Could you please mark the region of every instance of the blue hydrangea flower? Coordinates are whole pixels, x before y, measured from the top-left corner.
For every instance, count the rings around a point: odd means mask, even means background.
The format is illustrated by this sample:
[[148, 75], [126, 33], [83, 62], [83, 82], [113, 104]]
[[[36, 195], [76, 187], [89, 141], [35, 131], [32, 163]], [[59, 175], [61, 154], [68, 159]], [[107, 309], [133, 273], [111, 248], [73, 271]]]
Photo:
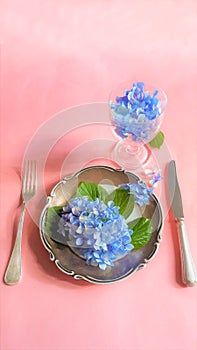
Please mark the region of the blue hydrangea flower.
[[133, 83], [133, 87], [129, 90], [125, 90], [124, 95], [120, 97], [117, 95], [115, 102], [110, 101], [110, 106], [113, 118], [113, 124], [115, 128], [115, 132], [121, 137], [124, 138], [128, 137], [128, 134], [132, 136], [133, 141], [138, 142], [142, 142], [150, 140], [153, 133], [158, 130], [160, 122], [158, 118], [162, 113], [160, 101], [157, 99], [158, 90], [154, 91], [153, 95], [150, 95], [148, 91], [145, 91], [145, 87], [143, 82]]
[[106, 204], [98, 199], [91, 201], [86, 196], [73, 198], [67, 206], [63, 209], [64, 211], [59, 222], [59, 233], [65, 236], [67, 234], [69, 239], [68, 243], [70, 247], [79, 248], [81, 253], [82, 250], [87, 263], [95, 266], [99, 266], [100, 269], [105, 270], [107, 266], [112, 266], [114, 261], [122, 257], [133, 249], [131, 242], [131, 236], [133, 231], [129, 229], [124, 217], [119, 214], [119, 207], [115, 206], [113, 201], [110, 201]]
[[152, 178], [149, 182], [149, 183], [153, 188], [156, 187], [157, 183], [162, 179], [162, 177], [160, 173], [156, 174], [154, 174]]
[[161, 174], [159, 173], [161, 172], [156, 173], [156, 172], [149, 169], [146, 169], [145, 172], [146, 176], [147, 174], [148, 180], [147, 182], [149, 187], [154, 188], [156, 187], [158, 183], [162, 178]]
[[152, 194], [157, 184], [162, 178], [160, 173], [156, 174], [153, 174], [152, 178], [149, 180], [148, 185], [139, 180], [137, 183], [131, 183], [123, 184], [119, 185], [119, 187], [129, 191], [130, 194], [133, 194], [136, 202], [138, 204], [141, 206], [146, 205], [150, 202], [149, 201], [150, 194]]
[[136, 182], [138, 183], [133, 183], [123, 184], [118, 187], [120, 187], [126, 190], [129, 190], [129, 193], [134, 195], [136, 203], [140, 205], [141, 206], [146, 205], [149, 203], [149, 199], [150, 195], [153, 191], [153, 187], [149, 187], [144, 183], [140, 181]]

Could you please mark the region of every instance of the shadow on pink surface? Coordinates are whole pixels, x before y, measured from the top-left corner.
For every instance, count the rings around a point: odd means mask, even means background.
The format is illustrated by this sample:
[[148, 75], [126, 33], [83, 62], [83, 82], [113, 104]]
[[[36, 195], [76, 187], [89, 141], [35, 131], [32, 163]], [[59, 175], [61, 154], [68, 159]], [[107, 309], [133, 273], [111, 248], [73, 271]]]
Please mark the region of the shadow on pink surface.
[[[176, 222], [172, 212], [172, 210], [170, 206], [169, 194], [168, 193], [167, 181], [166, 180], [165, 192], [166, 200], [168, 204], [168, 208], [169, 208], [167, 217], [168, 219], [170, 230], [170, 236], [172, 237], [173, 249], [175, 265], [175, 269], [174, 273], [176, 281], [176, 288], [185, 287], [187, 286], [183, 283], [181, 276], [181, 264], [180, 249], [179, 245], [177, 227]], [[166, 166], [164, 170], [164, 176], [167, 180], [168, 176], [168, 164], [166, 164]]]
[[[180, 249], [179, 245], [177, 227], [176, 222], [173, 215], [172, 211], [170, 208], [169, 215], [169, 219], [172, 239], [174, 251], [175, 265], [175, 276], [177, 284], [179, 284], [179, 287], [188, 287], [182, 282], [181, 271], [181, 264]], [[178, 289], [178, 286], [177, 287]]]

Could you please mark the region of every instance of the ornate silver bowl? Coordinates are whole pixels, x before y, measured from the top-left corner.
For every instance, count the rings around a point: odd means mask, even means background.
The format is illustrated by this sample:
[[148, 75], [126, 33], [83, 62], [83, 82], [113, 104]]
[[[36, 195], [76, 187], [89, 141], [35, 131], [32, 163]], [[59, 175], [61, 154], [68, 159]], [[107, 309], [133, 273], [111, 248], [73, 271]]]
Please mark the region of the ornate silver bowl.
[[162, 210], [159, 202], [155, 195], [150, 196], [149, 204], [143, 207], [139, 207], [138, 212], [140, 209], [142, 215], [150, 219], [153, 227], [153, 232], [150, 240], [146, 246], [138, 250], [134, 250], [119, 260], [115, 261], [114, 266], [110, 267], [103, 271], [97, 267], [88, 265], [84, 259], [70, 249], [69, 246], [58, 242], [50, 237], [46, 227], [46, 218], [48, 207], [63, 206], [73, 197], [80, 182], [83, 181], [92, 182], [108, 186], [117, 186], [124, 183], [136, 183], [140, 178], [131, 172], [104, 166], [92, 166], [81, 170], [71, 176], [67, 177], [58, 183], [53, 189], [42, 212], [40, 220], [40, 235], [44, 246], [49, 253], [51, 259], [62, 272], [73, 277], [77, 280], [84, 280], [92, 283], [103, 284], [112, 283], [123, 279], [129, 276], [143, 267], [153, 258], [158, 249], [161, 239], [161, 234], [163, 226], [163, 219]]

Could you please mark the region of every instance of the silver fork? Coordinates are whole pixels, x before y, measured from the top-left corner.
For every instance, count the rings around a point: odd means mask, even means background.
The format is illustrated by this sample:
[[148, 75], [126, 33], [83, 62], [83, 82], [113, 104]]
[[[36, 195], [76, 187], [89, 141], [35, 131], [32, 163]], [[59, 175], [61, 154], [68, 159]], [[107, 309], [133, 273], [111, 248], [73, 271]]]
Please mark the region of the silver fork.
[[22, 195], [23, 199], [20, 218], [17, 232], [16, 239], [12, 253], [5, 274], [4, 279], [5, 283], [10, 285], [15, 284], [19, 282], [22, 276], [22, 257], [21, 253], [22, 239], [22, 233], [25, 213], [26, 205], [32, 198], [35, 195], [37, 187], [37, 166], [35, 160], [28, 160], [24, 162], [22, 178]]

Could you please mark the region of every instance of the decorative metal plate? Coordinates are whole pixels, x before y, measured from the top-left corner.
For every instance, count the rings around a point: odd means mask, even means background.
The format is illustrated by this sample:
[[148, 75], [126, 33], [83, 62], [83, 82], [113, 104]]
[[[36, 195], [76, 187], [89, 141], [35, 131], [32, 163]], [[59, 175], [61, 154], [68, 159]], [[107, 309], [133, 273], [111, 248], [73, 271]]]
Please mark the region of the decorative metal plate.
[[118, 186], [119, 184], [128, 183], [134, 183], [139, 180], [138, 176], [130, 172], [105, 166], [93, 166], [81, 170], [75, 174], [64, 179], [57, 184], [53, 189], [42, 212], [40, 220], [40, 234], [43, 244], [50, 254], [50, 258], [62, 272], [72, 276], [78, 280], [82, 279], [92, 283], [103, 284], [112, 283], [124, 279], [146, 265], [154, 256], [158, 249], [159, 244], [161, 240], [161, 234], [163, 226], [163, 219], [162, 210], [159, 202], [155, 195], [151, 195], [149, 204], [143, 207], [140, 207], [141, 215], [151, 219], [153, 230], [152, 236], [147, 245], [140, 249], [131, 251], [130, 253], [115, 262], [113, 267], [108, 267], [104, 272], [97, 267], [87, 265], [85, 260], [76, 254], [67, 246], [56, 242], [49, 237], [46, 228], [46, 214], [49, 207], [64, 205], [72, 198], [75, 193], [79, 183], [83, 181], [93, 182], [98, 184]]

